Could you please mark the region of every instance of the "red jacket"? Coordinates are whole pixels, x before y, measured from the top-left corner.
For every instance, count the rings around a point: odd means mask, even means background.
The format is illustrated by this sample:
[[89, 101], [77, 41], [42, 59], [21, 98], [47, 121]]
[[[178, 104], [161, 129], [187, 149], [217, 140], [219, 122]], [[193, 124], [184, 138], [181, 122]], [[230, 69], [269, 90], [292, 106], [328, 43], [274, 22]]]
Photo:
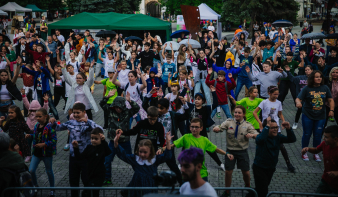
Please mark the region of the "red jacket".
[[[227, 83], [228, 91], [230, 94], [230, 91], [236, 87], [236, 83], [234, 79], [230, 77], [231, 83], [227, 81], [225, 78], [222, 82], [217, 79], [216, 78], [217, 82], [215, 89], [216, 87], [216, 93], [218, 101], [218, 105], [223, 105], [228, 104], [227, 94], [225, 89], [225, 85], [224, 83], [226, 80]], [[210, 81], [210, 76], [208, 73], [208, 75], [205, 82], [210, 88], [211, 84], [213, 87], [215, 83], [215, 80]]]
[[26, 43], [25, 49], [29, 54], [33, 55], [34, 64], [36, 60], [40, 60], [42, 63], [42, 65], [45, 65], [46, 61], [45, 57], [47, 57], [45, 56], [51, 54], [51, 52], [43, 52], [39, 53], [36, 51], [31, 50], [29, 47], [29, 43]]

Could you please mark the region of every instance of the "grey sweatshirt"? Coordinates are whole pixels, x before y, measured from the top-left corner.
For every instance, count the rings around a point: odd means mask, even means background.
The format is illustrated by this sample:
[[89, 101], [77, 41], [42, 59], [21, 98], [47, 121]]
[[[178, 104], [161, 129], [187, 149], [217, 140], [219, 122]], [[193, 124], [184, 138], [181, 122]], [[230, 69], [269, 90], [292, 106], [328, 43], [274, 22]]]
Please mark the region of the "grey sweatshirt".
[[267, 90], [268, 87], [271, 86], [277, 86], [277, 84], [280, 78], [285, 78], [287, 77], [287, 73], [284, 71], [281, 73], [277, 71], [270, 71], [269, 73], [261, 72], [257, 74], [259, 75], [253, 76], [251, 72], [249, 73], [248, 74], [249, 79], [252, 81], [257, 81], [259, 82], [261, 86], [260, 91], [261, 91], [260, 94], [262, 97], [268, 98], [269, 96]]
[[308, 77], [305, 75], [293, 76], [290, 71], [287, 71], [287, 73], [289, 80], [295, 84], [296, 86], [296, 96], [298, 96], [298, 95], [303, 88], [304, 87], [307, 85], [307, 81]]

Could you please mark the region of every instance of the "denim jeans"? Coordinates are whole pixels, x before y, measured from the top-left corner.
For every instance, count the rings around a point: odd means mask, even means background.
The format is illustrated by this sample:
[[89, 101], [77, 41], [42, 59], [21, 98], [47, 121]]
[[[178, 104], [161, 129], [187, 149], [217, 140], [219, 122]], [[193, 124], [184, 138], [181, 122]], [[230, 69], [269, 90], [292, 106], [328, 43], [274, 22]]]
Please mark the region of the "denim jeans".
[[[111, 174], [111, 163], [112, 163], [116, 153], [114, 145], [114, 141], [112, 140], [110, 140], [109, 145], [110, 150], [111, 148], [112, 153], [106, 157], [105, 158], [105, 167], [106, 171], [105, 180], [111, 180], [112, 175]], [[130, 141], [126, 141], [128, 142], [124, 142], [120, 143], [119, 141], [119, 145], [124, 149], [127, 154], [132, 154]]]
[[[227, 117], [228, 118], [232, 118], [231, 112], [229, 108], [229, 105], [227, 104], [223, 105], [219, 105], [223, 110]], [[217, 111], [217, 108], [216, 108], [212, 111], [211, 115], [212, 119], [214, 117]]]
[[29, 168], [30, 173], [31, 173], [33, 184], [36, 186], [38, 186], [37, 182], [36, 171], [37, 168], [40, 162], [43, 161], [45, 165], [46, 172], [48, 176], [49, 184], [50, 182], [50, 187], [54, 187], [54, 176], [52, 166], [53, 157], [37, 157], [34, 155], [33, 154]]
[[65, 54], [64, 56], [65, 49], [60, 49], [61, 59], [61, 60], [65, 60]]
[[211, 100], [210, 94], [211, 94], [210, 90], [206, 83], [205, 84], [205, 79], [200, 79], [195, 85], [194, 92], [195, 90], [195, 96], [198, 93], [200, 93], [201, 86], [203, 87], [204, 93], [207, 103], [207, 105], [212, 105]]
[[327, 58], [330, 52], [330, 50], [331, 46], [327, 46], [326, 49], [327, 47], [326, 51], [325, 58]]
[[321, 142], [322, 133], [324, 128], [324, 125], [326, 121], [326, 119], [318, 120], [313, 120], [309, 118], [303, 113], [302, 116], [303, 133], [302, 140], [302, 148], [307, 147], [309, 146], [309, 142], [312, 134], [313, 132], [313, 146], [311, 147], [317, 147]]
[[[104, 63], [96, 63], [95, 72], [95, 79], [97, 79], [99, 75], [100, 77], [102, 74], [101, 69], [103, 68], [104, 71], [104, 65], [102, 64]], [[104, 74], [104, 72], [103, 72], [103, 76]]]
[[[60, 120], [59, 119], [58, 113], [54, 105], [54, 103], [52, 99], [52, 95], [50, 91], [46, 91], [48, 92], [45, 92], [46, 95], [47, 93], [49, 97], [48, 102], [49, 109], [51, 110], [56, 120]], [[42, 91], [37, 90], [37, 93], [38, 101], [42, 107], [44, 105], [44, 101], [42, 93]]]
[[235, 100], [237, 100], [237, 98], [241, 90], [244, 85], [249, 89], [252, 85], [252, 81], [248, 78], [244, 77], [240, 77], [240, 75], [237, 80], [237, 84], [235, 94]]

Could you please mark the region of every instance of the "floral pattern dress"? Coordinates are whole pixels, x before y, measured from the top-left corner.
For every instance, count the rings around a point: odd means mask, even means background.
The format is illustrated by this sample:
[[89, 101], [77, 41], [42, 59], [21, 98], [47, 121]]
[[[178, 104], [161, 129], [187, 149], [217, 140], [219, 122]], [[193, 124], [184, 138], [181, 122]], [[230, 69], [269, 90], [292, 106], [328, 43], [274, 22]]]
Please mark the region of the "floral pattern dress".
[[27, 142], [25, 138], [25, 133], [30, 134], [31, 132], [31, 131], [25, 121], [20, 121], [8, 120], [4, 126], [1, 125], [1, 129], [2, 127], [3, 131], [8, 132], [9, 136], [15, 140], [15, 141], [19, 146], [22, 153], [24, 157], [29, 156], [31, 156], [31, 151], [30, 147]]

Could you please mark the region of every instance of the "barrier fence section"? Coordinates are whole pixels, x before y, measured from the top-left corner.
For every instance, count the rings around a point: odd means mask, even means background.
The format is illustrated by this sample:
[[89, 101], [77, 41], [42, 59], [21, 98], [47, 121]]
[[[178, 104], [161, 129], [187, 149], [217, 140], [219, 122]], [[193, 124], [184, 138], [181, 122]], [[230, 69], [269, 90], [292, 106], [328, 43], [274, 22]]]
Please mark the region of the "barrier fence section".
[[[12, 188], [7, 188], [2, 192], [1, 197], [8, 197], [10, 192], [21, 191], [25, 191], [29, 192], [30, 190], [34, 190], [37, 192], [37, 196], [47, 196], [51, 190], [55, 190], [55, 195], [65, 197], [71, 196], [71, 191], [86, 191], [88, 196], [93, 196], [93, 190], [100, 190], [100, 196], [106, 196], [113, 197], [121, 196], [121, 191], [126, 191], [124, 194], [129, 197], [133, 197], [132, 192], [140, 192], [142, 195], [146, 193], [155, 193], [155, 192], [164, 194], [169, 192], [174, 191], [173, 195], [178, 192], [180, 188], [176, 187], [172, 188], [173, 187], [10, 187]], [[228, 187], [230, 188], [222, 187], [214, 187], [218, 195], [220, 195], [227, 190], [231, 191], [230, 192], [230, 196], [237, 197], [244, 196], [249, 193], [254, 194], [250, 196], [258, 197], [258, 196], [255, 190], [251, 188], [235, 187]]]
[[338, 197], [338, 195], [332, 194], [324, 194], [312, 193], [308, 193], [292, 192], [283, 192], [271, 191], [273, 192], [269, 192], [266, 197]]

